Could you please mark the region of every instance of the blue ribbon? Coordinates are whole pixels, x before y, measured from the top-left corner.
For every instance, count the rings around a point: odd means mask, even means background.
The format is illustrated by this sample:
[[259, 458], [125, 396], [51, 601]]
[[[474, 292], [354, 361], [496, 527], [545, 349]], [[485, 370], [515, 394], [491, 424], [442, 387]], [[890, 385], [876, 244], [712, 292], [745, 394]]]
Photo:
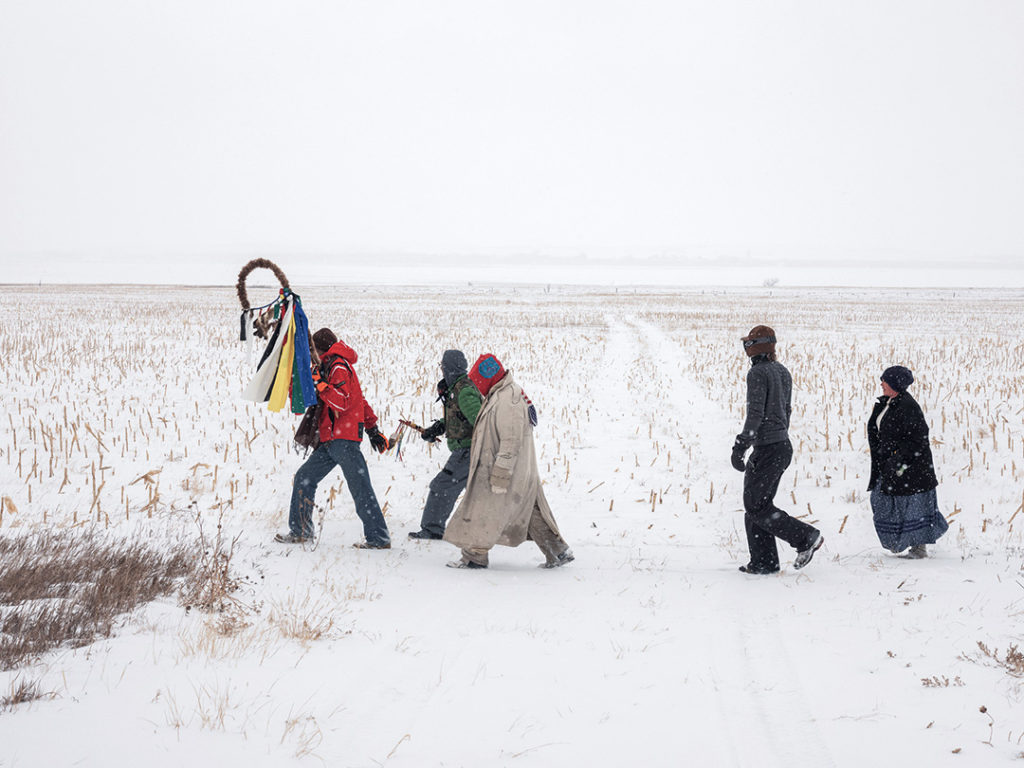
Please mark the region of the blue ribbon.
[[296, 327], [295, 350], [295, 362], [299, 370], [299, 379], [301, 387], [301, 395], [303, 403], [308, 406], [316, 403], [317, 395], [311, 372], [311, 355], [309, 347], [309, 330], [308, 321], [301, 304], [298, 295], [293, 294], [295, 301], [294, 317]]

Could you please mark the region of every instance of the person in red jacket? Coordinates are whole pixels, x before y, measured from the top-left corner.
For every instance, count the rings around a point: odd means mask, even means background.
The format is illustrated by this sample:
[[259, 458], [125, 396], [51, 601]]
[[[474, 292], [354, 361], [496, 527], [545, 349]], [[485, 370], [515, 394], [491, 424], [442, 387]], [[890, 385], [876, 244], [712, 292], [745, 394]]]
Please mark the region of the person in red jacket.
[[337, 466], [341, 468], [355, 505], [356, 512], [363, 524], [365, 541], [353, 545], [363, 549], [390, 549], [389, 532], [371, 483], [366, 463], [360, 448], [364, 430], [375, 451], [382, 453], [388, 448], [387, 439], [378, 431], [376, 415], [365, 399], [353, 367], [358, 358], [357, 353], [326, 327], [313, 334], [313, 345], [320, 359], [319, 371], [315, 379], [319, 399], [322, 404], [319, 425], [320, 443], [295, 474], [289, 519], [289, 533], [276, 535], [276, 541], [284, 543], [301, 543], [311, 540], [315, 534], [312, 516], [315, 494], [319, 482]]

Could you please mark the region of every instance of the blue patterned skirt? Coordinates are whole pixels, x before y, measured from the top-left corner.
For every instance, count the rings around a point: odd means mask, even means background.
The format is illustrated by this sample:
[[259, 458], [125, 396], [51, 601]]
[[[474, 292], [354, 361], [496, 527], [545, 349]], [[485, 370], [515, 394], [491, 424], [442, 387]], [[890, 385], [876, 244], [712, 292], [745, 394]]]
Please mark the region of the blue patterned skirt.
[[912, 546], [935, 543], [948, 529], [948, 524], [938, 507], [935, 489], [911, 495], [901, 496], [890, 495], [876, 489], [871, 492], [870, 501], [872, 509], [875, 529], [881, 544], [884, 548], [893, 552], [900, 552]]

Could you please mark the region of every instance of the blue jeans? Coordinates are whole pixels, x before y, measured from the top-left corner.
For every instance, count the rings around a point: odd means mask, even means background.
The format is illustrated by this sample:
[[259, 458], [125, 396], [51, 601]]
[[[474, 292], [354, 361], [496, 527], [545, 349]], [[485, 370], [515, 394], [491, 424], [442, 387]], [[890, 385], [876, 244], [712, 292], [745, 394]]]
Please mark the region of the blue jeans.
[[366, 463], [358, 442], [340, 439], [335, 439], [319, 445], [297, 471], [294, 478], [289, 520], [290, 532], [298, 536], [314, 536], [312, 514], [317, 486], [336, 466], [340, 466], [354, 502], [356, 512], [363, 524], [365, 538], [368, 544], [381, 545], [390, 543], [388, 529], [371, 484]]

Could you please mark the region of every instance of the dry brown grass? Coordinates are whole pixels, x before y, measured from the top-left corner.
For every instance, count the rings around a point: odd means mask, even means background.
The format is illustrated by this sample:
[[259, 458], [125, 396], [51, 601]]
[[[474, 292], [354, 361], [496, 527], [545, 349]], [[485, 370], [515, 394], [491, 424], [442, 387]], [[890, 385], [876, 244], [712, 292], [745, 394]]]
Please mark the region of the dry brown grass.
[[8, 711], [21, 704], [44, 698], [53, 698], [53, 692], [45, 693], [40, 689], [39, 682], [27, 680], [21, 677], [17, 677], [11, 683], [10, 692], [6, 695], [0, 697], [0, 712]]
[[0, 624], [0, 670], [12, 669], [57, 647], [80, 647], [100, 637], [110, 637], [118, 616], [173, 590], [176, 580], [191, 573], [194, 557], [187, 544], [178, 544], [165, 551], [158, 551], [139, 542], [109, 538], [95, 531], [42, 529], [24, 536], [0, 539], [0, 604], [3, 608]]
[[237, 538], [228, 541], [218, 518], [215, 535], [207, 535], [200, 515], [195, 516], [199, 536], [178, 541], [160, 550], [139, 542], [112, 538], [97, 530], [69, 529], [39, 530], [23, 536], [0, 539], [0, 671], [16, 668], [60, 647], [78, 648], [113, 633], [118, 617], [151, 600], [177, 591], [182, 606], [217, 614], [213, 627], [217, 635], [231, 638], [248, 626], [245, 608], [232, 596], [239, 585], [230, 568]]
[[231, 563], [240, 534], [229, 540], [224, 533], [222, 509], [217, 520], [215, 534], [211, 537], [207, 535], [201, 513], [196, 510], [195, 517], [199, 547], [193, 567], [188, 573], [180, 593], [181, 602], [187, 609], [196, 608], [209, 612], [240, 611], [242, 607], [234, 595], [240, 585], [232, 573]]
[[292, 596], [284, 600], [276, 601], [271, 604], [268, 619], [270, 624], [277, 628], [283, 638], [297, 640], [305, 644], [319, 640], [330, 635], [337, 625], [339, 614], [344, 613], [345, 608], [324, 597], [315, 598], [307, 592], [305, 596]]
[[947, 676], [939, 675], [934, 675], [928, 678], [921, 678], [922, 686], [935, 688], [964, 687], [965, 684], [958, 675], [951, 679]]
[[998, 648], [991, 648], [981, 641], [977, 641], [979, 652], [976, 658], [985, 660], [1004, 670], [1007, 674], [1015, 678], [1024, 678], [1024, 653], [1015, 645], [1011, 643], [1001, 657]]

